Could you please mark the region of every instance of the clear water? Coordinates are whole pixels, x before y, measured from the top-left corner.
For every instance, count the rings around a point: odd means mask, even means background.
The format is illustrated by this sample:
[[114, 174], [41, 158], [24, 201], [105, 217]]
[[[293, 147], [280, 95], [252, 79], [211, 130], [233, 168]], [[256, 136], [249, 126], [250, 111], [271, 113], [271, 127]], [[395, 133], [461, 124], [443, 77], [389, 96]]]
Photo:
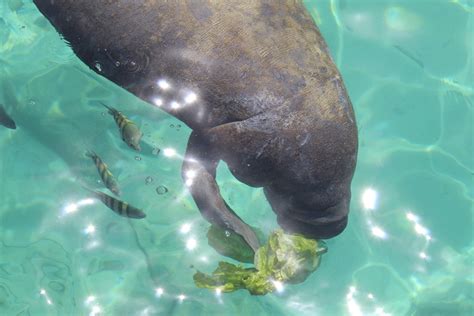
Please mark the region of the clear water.
[[[344, 1], [315, 0], [306, 2], [322, 32], [341, 71], [355, 108], [360, 131], [360, 153], [353, 188], [352, 207], [349, 226], [341, 236], [328, 241], [329, 250], [320, 267], [304, 284], [285, 286], [283, 292], [260, 297], [251, 296], [243, 291], [222, 295], [196, 288], [191, 280], [195, 269], [211, 272], [222, 258], [208, 246], [205, 236], [208, 224], [203, 220], [180, 179], [181, 158], [190, 130], [177, 120], [144, 103], [96, 75], [83, 66], [29, 1], [1, 0], [0, 5], [0, 99], [20, 127], [14, 131], [0, 128], [0, 315], [329, 315], [474, 315], [473, 272], [473, 78], [474, 4], [469, 0], [378, 1], [374, 0]], [[149, 214], [145, 221], [130, 221], [117, 216], [99, 204], [88, 205], [90, 195], [78, 184], [77, 173], [91, 185], [97, 178], [96, 171], [83, 154], [87, 148], [94, 148], [118, 174], [126, 200], [144, 209]], [[222, 164], [217, 178], [230, 205], [250, 223], [261, 226], [267, 233], [276, 227], [275, 218], [261, 191], [247, 187], [234, 179]], [[114, 123], [97, 103], [98, 98], [117, 105], [143, 128], [147, 145], [141, 155], [133, 153], [119, 139]], [[165, 148], [174, 148], [178, 154], [169, 158], [163, 154]], [[168, 193], [156, 194], [157, 186], [166, 186]], [[154, 147], [163, 149], [157, 156], [152, 153]]]

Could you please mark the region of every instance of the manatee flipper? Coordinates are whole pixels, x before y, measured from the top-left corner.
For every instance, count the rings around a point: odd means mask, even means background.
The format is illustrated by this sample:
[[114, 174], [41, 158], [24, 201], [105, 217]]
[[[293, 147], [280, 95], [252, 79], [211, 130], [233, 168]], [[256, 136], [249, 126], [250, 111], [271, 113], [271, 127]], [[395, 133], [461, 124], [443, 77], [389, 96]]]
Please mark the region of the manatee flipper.
[[192, 132], [189, 139], [182, 169], [182, 176], [189, 189], [191, 194], [203, 217], [211, 223], [221, 227], [224, 229], [229, 229], [242, 236], [253, 250], [257, 251], [260, 246], [260, 243], [254, 231], [233, 211], [230, 208], [223, 199], [215, 179], [216, 171], [219, 159], [212, 151], [212, 149], [202, 137], [196, 132]]

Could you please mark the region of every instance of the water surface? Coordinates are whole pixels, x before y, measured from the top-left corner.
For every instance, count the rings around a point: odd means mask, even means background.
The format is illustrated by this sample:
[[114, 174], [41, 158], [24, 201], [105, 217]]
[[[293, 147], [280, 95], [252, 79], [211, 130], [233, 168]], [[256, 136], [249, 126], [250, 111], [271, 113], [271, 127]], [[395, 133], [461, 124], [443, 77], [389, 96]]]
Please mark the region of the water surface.
[[[318, 0], [305, 2], [327, 41], [333, 57], [343, 76], [355, 109], [360, 132], [359, 160], [353, 184], [350, 222], [344, 233], [328, 242], [329, 249], [319, 269], [303, 284], [286, 286], [282, 292], [256, 298], [243, 291], [222, 295], [195, 287], [191, 278], [196, 268], [210, 273], [222, 257], [207, 245], [206, 235], [208, 225], [201, 217], [180, 177], [181, 160], [190, 130], [178, 120], [141, 101], [88, 70], [29, 1], [5, 0], [0, 3], [0, 101], [19, 125], [16, 131], [0, 128], [0, 314], [5, 315], [334, 315], [471, 315], [473, 311], [473, 153], [473, 5], [469, 0], [340, 1]], [[124, 193], [123, 198], [147, 211], [147, 220], [133, 221], [117, 216], [98, 203], [82, 188], [78, 177], [99, 188], [96, 171], [83, 153], [92, 147], [116, 172]], [[244, 219], [268, 232], [277, 227], [274, 216], [260, 189], [253, 189], [236, 181], [222, 163], [218, 172], [218, 180], [226, 200]], [[133, 153], [118, 137], [116, 126], [96, 100], [104, 100], [120, 108], [142, 127], [146, 144], [142, 154]]]

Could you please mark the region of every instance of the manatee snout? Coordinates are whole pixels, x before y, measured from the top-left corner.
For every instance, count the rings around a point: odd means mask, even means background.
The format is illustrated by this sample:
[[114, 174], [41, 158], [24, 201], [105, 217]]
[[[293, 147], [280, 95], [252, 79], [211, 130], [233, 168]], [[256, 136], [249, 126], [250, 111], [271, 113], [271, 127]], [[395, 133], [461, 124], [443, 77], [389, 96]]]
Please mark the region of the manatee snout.
[[345, 196], [338, 202], [333, 205], [328, 206], [317, 202], [311, 202], [301, 194], [297, 193], [290, 195], [278, 193], [269, 188], [265, 188], [264, 192], [273, 210], [277, 215], [278, 224], [286, 231], [301, 234], [307, 237], [317, 239], [326, 239], [334, 237], [340, 234], [346, 228], [349, 209], [349, 197]]

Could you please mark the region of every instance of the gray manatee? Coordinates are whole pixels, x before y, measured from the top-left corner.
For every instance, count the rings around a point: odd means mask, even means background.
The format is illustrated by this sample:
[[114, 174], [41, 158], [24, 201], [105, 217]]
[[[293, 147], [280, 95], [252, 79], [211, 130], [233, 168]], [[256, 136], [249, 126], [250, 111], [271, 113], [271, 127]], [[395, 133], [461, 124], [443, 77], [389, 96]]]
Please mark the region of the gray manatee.
[[253, 187], [262, 187], [281, 227], [286, 231], [317, 239], [334, 237], [343, 231], [347, 224], [351, 191], [350, 186], [356, 164], [358, 141], [354, 112], [339, 72], [332, 60], [323, 38], [301, 1], [293, 0], [94, 0], [34, 0], [35, 4], [70, 45], [77, 56], [93, 70], [142, 99], [176, 117], [192, 129], [182, 169], [182, 175], [201, 213], [209, 222], [240, 234], [255, 251], [260, 245], [255, 233], [226, 203], [221, 196], [215, 178], [217, 164], [222, 160], [227, 163], [233, 175], [242, 182]]

